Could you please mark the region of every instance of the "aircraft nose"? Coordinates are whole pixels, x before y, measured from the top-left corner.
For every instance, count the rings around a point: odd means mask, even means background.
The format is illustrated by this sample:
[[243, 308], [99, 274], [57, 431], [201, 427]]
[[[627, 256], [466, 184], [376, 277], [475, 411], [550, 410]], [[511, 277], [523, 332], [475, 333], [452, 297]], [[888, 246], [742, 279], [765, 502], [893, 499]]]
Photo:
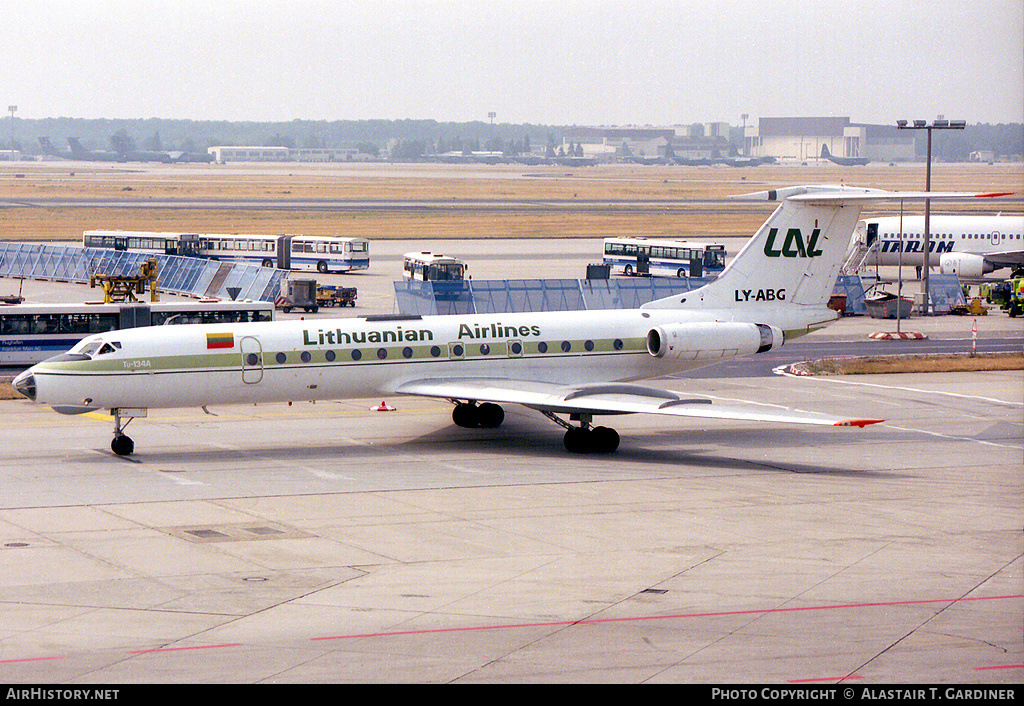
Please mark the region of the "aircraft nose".
[[30, 370], [22, 373], [15, 378], [12, 384], [13, 388], [19, 393], [30, 400], [35, 401], [36, 397], [36, 384], [34, 376]]

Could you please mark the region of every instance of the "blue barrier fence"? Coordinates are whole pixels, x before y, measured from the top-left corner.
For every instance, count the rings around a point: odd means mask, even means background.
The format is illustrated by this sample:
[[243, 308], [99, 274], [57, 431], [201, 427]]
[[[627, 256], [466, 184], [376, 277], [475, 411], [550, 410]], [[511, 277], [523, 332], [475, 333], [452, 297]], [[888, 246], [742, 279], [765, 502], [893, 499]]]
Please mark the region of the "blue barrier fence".
[[[394, 288], [398, 312], [407, 315], [470, 314], [617, 309], [632, 309], [655, 300], [687, 292], [712, 281], [712, 277], [698, 278], [647, 278], [512, 280], [414, 281], [395, 281]], [[929, 290], [935, 313], [943, 314], [965, 301], [956, 275], [931, 275]], [[846, 295], [845, 315], [866, 315], [865, 290], [875, 284], [873, 277], [864, 280], [856, 275], [841, 275], [837, 280], [833, 293]]]
[[442, 281], [395, 281], [394, 286], [397, 308], [400, 313], [410, 315], [467, 314], [616, 309], [636, 308], [651, 301], [689, 291], [712, 281], [712, 277], [699, 278], [577, 279], [485, 280]]

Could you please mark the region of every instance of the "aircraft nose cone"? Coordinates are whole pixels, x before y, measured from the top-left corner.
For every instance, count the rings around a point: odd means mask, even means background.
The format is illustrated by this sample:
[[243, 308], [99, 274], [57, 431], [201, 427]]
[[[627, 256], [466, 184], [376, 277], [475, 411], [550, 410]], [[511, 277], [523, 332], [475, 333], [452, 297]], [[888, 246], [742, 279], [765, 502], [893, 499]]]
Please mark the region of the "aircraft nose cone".
[[12, 384], [13, 388], [20, 394], [29, 399], [35, 402], [36, 396], [36, 383], [33, 375], [31, 371], [25, 371], [16, 377]]

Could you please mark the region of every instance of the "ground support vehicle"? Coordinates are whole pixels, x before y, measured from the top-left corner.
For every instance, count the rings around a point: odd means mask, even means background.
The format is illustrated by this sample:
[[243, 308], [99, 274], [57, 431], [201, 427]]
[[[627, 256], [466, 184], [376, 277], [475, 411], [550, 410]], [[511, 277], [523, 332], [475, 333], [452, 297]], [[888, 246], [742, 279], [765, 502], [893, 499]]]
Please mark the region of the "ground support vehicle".
[[354, 287], [340, 287], [332, 285], [319, 285], [316, 290], [316, 300], [318, 305], [324, 307], [332, 307], [337, 306], [341, 307], [348, 306], [355, 307], [357, 296], [357, 289]]

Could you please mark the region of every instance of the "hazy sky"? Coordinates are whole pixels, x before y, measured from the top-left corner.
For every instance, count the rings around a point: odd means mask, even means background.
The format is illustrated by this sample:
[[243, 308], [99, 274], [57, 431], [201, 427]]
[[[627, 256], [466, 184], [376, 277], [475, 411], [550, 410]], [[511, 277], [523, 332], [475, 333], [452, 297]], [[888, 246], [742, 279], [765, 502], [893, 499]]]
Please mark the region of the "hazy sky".
[[389, 119], [484, 120], [494, 110], [497, 122], [552, 124], [663, 125], [713, 121], [741, 124], [741, 117], [847, 116], [858, 122], [890, 124], [898, 118], [934, 119], [939, 114], [973, 123], [1024, 122], [1024, 2], [1007, 0], [531, 0], [0, 0], [0, 107], [18, 105], [17, 117], [187, 118], [208, 120]]

